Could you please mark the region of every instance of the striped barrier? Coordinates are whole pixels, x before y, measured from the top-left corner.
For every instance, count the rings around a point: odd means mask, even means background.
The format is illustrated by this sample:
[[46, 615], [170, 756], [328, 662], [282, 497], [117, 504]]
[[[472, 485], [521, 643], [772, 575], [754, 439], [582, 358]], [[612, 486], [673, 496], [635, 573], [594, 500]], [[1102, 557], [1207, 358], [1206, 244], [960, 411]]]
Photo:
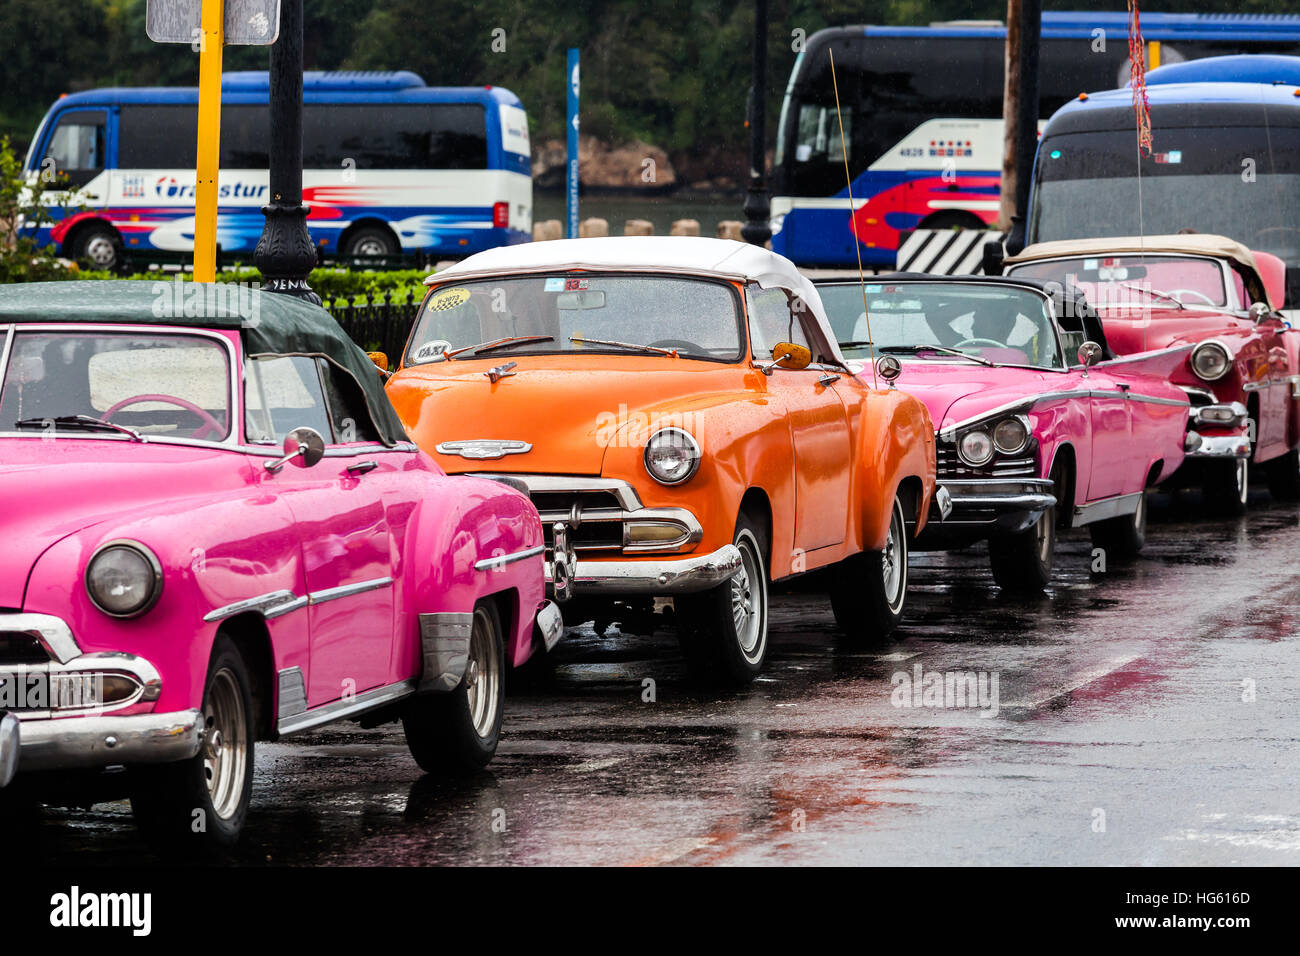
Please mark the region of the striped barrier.
[[897, 271], [953, 275], [971, 275], [981, 273], [984, 244], [989, 241], [1005, 239], [1006, 234], [989, 230], [942, 229], [938, 230], [916, 230], [901, 233], [896, 262]]

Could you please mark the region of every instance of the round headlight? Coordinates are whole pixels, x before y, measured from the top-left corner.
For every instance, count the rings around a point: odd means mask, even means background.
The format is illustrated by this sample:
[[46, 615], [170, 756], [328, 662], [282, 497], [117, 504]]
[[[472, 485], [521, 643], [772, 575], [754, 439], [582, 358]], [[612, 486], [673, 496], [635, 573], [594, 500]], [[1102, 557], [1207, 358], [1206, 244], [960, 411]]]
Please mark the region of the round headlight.
[[1216, 342], [1205, 342], [1197, 346], [1192, 352], [1190, 361], [1193, 371], [1202, 379], [1208, 381], [1216, 380], [1224, 376], [1230, 368], [1231, 360], [1226, 348]]
[[993, 432], [993, 441], [997, 451], [1006, 454], [1016, 454], [1024, 450], [1029, 440], [1029, 432], [1024, 423], [1018, 418], [1008, 418], [999, 422]]
[[981, 430], [973, 430], [963, 435], [959, 441], [958, 448], [960, 456], [965, 463], [972, 466], [981, 466], [992, 459], [994, 452], [993, 442], [988, 433]]
[[86, 568], [85, 585], [92, 602], [107, 615], [123, 618], [139, 615], [153, 606], [161, 595], [162, 583], [161, 565], [150, 550], [135, 542], [115, 541], [102, 546], [92, 557]]
[[697, 471], [701, 456], [700, 448], [693, 436], [681, 428], [665, 428], [655, 433], [647, 443], [644, 454], [645, 467], [652, 478], [665, 485], [675, 485], [686, 481]]

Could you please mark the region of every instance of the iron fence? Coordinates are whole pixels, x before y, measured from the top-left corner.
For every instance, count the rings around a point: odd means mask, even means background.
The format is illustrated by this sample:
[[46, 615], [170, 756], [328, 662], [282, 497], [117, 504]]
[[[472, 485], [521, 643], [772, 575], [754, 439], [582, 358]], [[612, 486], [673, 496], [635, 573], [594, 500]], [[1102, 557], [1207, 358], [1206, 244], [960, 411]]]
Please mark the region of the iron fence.
[[373, 293], [327, 297], [322, 304], [356, 343], [366, 351], [384, 351], [394, 367], [398, 363], [419, 306], [419, 301], [413, 289], [408, 289], [404, 296], [399, 293], [395, 299], [391, 290], [378, 297]]

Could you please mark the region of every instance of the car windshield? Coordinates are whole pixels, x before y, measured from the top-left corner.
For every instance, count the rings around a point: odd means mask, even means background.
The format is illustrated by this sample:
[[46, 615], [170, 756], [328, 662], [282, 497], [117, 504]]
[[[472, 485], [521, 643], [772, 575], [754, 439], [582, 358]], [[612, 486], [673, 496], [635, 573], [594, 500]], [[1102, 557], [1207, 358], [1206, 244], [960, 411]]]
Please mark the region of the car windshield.
[[24, 331], [18, 327], [0, 381], [0, 432], [40, 431], [47, 434], [131, 438], [131, 434], [222, 441], [230, 432], [230, 377], [227, 350], [221, 343], [197, 335], [72, 331]]
[[[1093, 306], [1099, 310], [1111, 308], [1159, 308], [1163, 305], [1170, 308], [1187, 307], [1227, 307], [1228, 301], [1223, 269], [1217, 260], [1193, 257], [1128, 255], [1124, 256], [1086, 257], [1027, 263], [1011, 267], [1008, 272], [1013, 275], [1062, 284], [1072, 283], [1078, 286]], [[1245, 300], [1243, 286], [1238, 299]]]
[[737, 362], [744, 348], [737, 297], [727, 283], [663, 275], [615, 275], [576, 273], [485, 279], [447, 284], [436, 288], [422, 306], [407, 357], [408, 365], [479, 358], [504, 361], [521, 354], [578, 354], [595, 352], [660, 356], [671, 362], [671, 355]]
[[967, 363], [972, 359], [1003, 365], [1018, 365], [1057, 369], [1065, 368], [1046, 296], [1028, 290], [957, 282], [870, 283], [865, 286], [867, 313], [863, 313], [864, 288], [856, 283], [819, 285], [819, 291], [833, 329], [847, 358], [866, 359], [872, 351], [867, 342], [872, 341], [876, 352], [892, 352], [902, 357], [942, 362]]

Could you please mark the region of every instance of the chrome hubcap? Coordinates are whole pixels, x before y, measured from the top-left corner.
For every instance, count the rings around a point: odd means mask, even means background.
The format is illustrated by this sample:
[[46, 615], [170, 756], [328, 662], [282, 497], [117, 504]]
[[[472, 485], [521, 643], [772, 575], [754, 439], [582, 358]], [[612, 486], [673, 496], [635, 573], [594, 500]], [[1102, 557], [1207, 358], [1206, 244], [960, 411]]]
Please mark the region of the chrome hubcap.
[[236, 811], [242, 798], [248, 763], [246, 717], [238, 684], [231, 670], [224, 668], [215, 675], [204, 706], [205, 732], [202, 752], [204, 772], [210, 800], [215, 813], [222, 819], [229, 819]]
[[500, 696], [500, 661], [496, 651], [495, 635], [490, 620], [484, 611], [480, 610], [475, 613], [470, 645], [470, 656], [465, 675], [469, 713], [475, 733], [481, 738], [489, 737], [495, 725]]
[[358, 243], [355, 247], [355, 254], [363, 256], [379, 256], [387, 253], [386, 245], [375, 239], [368, 239]]
[[762, 573], [750, 541], [745, 537], [736, 543], [741, 550], [742, 560], [741, 567], [731, 579], [731, 603], [734, 631], [742, 653], [747, 659], [753, 661], [761, 653], [765, 627], [764, 622]]
[[94, 264], [103, 267], [111, 265], [116, 258], [116, 250], [111, 240], [101, 236], [91, 239], [87, 246], [86, 256]]

